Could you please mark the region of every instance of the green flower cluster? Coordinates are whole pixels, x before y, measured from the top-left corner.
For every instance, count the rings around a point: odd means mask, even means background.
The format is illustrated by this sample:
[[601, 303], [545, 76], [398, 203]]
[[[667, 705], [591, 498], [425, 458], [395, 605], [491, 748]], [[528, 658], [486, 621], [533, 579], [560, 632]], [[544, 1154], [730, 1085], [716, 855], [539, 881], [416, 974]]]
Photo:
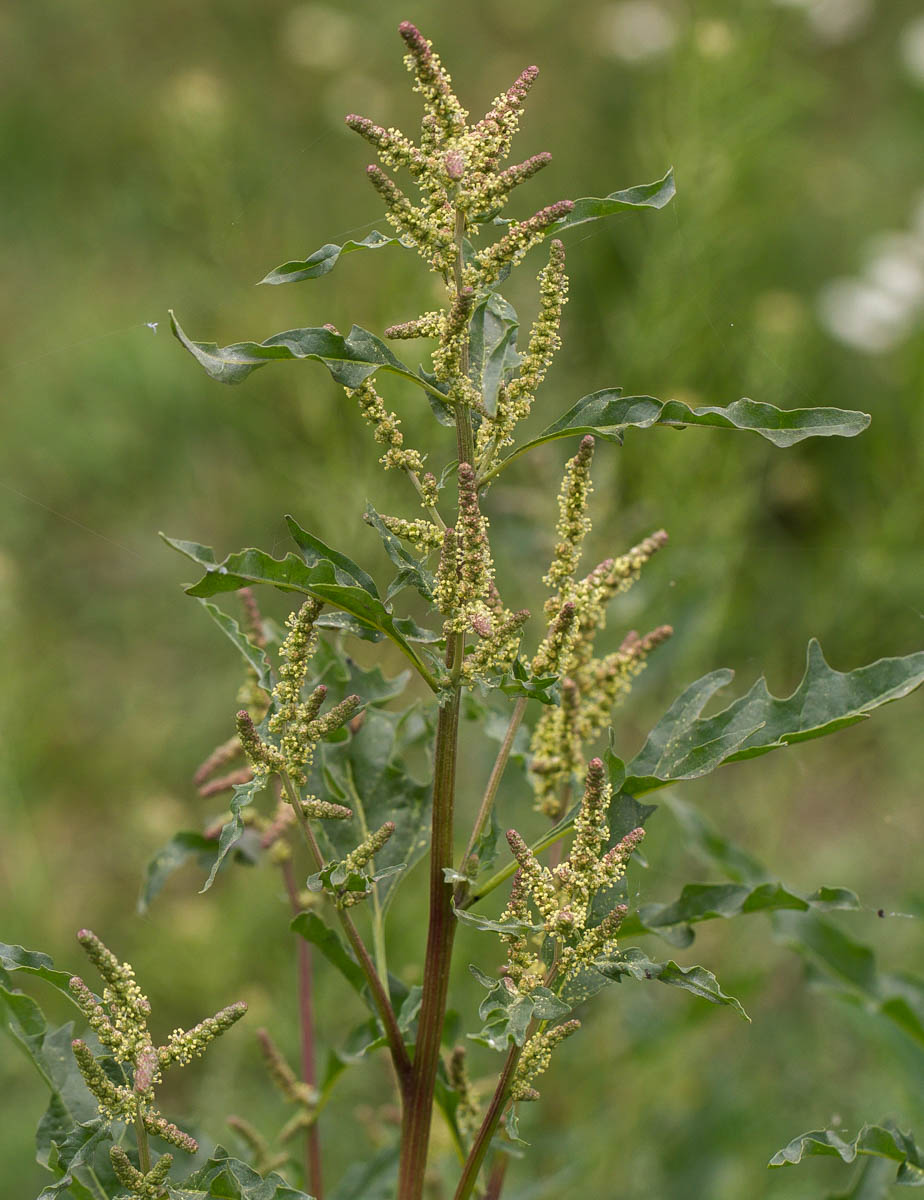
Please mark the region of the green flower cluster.
[[[543, 866], [516, 830], [507, 831], [507, 839], [518, 865], [508, 902], [498, 921], [511, 923], [516, 931], [500, 934], [508, 952], [504, 975], [511, 993], [522, 995], [568, 984], [598, 959], [615, 953], [619, 927], [628, 909], [622, 904], [615, 904], [601, 919], [595, 922], [594, 901], [611, 892], [622, 879], [629, 859], [645, 834], [641, 827], [634, 830], [609, 849], [605, 849], [609, 839], [608, 810], [612, 794], [601, 759], [595, 758], [587, 766], [583, 797], [574, 827], [575, 835], [569, 856], [555, 867]], [[515, 1075], [512, 1098], [521, 1100], [538, 1098], [531, 1081], [547, 1068], [552, 1048], [580, 1026], [574, 1020], [539, 1030], [527, 1041]]]
[[[242, 1017], [248, 1007], [240, 1001], [187, 1030], [174, 1030], [163, 1045], [154, 1046], [147, 1024], [152, 1007], [137, 983], [132, 966], [120, 962], [94, 933], [83, 929], [76, 936], [106, 984], [100, 1000], [77, 975], [69, 981], [70, 990], [101, 1045], [110, 1051], [122, 1070], [126, 1082], [116, 1084], [84, 1039], [75, 1039], [72, 1045], [77, 1064], [87, 1085], [99, 1103], [100, 1113], [111, 1121], [118, 1120], [134, 1125], [192, 1154], [198, 1149], [195, 1139], [165, 1119], [154, 1105], [154, 1094], [165, 1070], [174, 1063], [185, 1065], [203, 1053], [207, 1046]], [[148, 1172], [138, 1171], [119, 1147], [112, 1148], [111, 1155], [116, 1175], [135, 1197], [160, 1197], [171, 1160], [166, 1154]]]
[[595, 638], [605, 628], [607, 604], [618, 594], [628, 589], [637, 579], [643, 566], [667, 541], [667, 534], [661, 529], [618, 558], [604, 560], [582, 579], [575, 579], [584, 539], [592, 527], [587, 510], [592, 489], [590, 473], [595, 440], [589, 435], [584, 438], [576, 455], [567, 463], [559, 497], [558, 542], [548, 571], [543, 580], [552, 592], [544, 608], [550, 619], [547, 633], [531, 663], [534, 676], [558, 674], [562, 677], [561, 703], [546, 708], [533, 730], [531, 770], [537, 808], [555, 821], [562, 815], [571, 778], [581, 776], [585, 746], [604, 730], [614, 706], [628, 694], [633, 680], [644, 668], [648, 654], [673, 634], [671, 626], [660, 626], [642, 636], [632, 631], [615, 651], [600, 657], [595, 655]]

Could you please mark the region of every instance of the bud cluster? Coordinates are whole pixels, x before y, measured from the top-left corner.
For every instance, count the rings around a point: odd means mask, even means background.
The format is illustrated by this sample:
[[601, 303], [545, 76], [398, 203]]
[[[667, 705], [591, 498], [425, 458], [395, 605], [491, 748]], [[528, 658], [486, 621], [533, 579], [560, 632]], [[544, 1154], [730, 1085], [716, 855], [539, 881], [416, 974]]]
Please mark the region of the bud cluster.
[[[165, 1070], [174, 1063], [185, 1065], [204, 1052], [207, 1046], [244, 1015], [247, 1006], [242, 1002], [235, 1003], [188, 1030], [174, 1030], [162, 1046], [154, 1046], [147, 1024], [151, 1005], [138, 986], [131, 965], [119, 962], [94, 933], [83, 929], [76, 936], [105, 983], [102, 999], [97, 998], [83, 980], [76, 976], [69, 981], [70, 990], [99, 1041], [130, 1074], [130, 1083], [116, 1084], [85, 1041], [76, 1038], [72, 1044], [77, 1065], [87, 1085], [99, 1103], [99, 1112], [109, 1119], [142, 1124], [145, 1130], [193, 1154], [198, 1148], [194, 1139], [166, 1120], [154, 1106], [154, 1091]], [[161, 1196], [161, 1185], [171, 1162], [163, 1167], [164, 1157], [147, 1175], [137, 1171], [126, 1158], [115, 1156], [112, 1163], [120, 1180], [138, 1197]]]

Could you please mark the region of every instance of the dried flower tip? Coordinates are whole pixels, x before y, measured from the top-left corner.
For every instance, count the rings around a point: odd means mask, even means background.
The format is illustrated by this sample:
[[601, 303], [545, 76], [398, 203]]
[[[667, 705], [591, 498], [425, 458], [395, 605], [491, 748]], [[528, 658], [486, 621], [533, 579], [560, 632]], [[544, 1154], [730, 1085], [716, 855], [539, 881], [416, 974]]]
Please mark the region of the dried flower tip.
[[351, 809], [345, 806], [314, 797], [307, 797], [302, 802], [302, 811], [306, 817], [317, 819], [351, 820], [354, 814]]
[[235, 759], [242, 751], [241, 743], [236, 735], [217, 747], [202, 763], [196, 771], [193, 778], [194, 784], [201, 788], [205, 781], [217, 770]]
[[386, 844], [394, 833], [396, 827], [394, 821], [387, 821], [368, 837], [344, 859], [344, 867], [349, 871], [358, 871], [368, 863]]
[[444, 160], [444, 164], [447, 176], [453, 181], [458, 181], [463, 177], [465, 166], [465, 161], [463, 155], [457, 149], [446, 153]]
[[552, 155], [547, 152], [541, 152], [531, 156], [522, 162], [511, 166], [490, 179], [478, 198], [481, 205], [485, 207], [496, 206], [502, 203], [514, 188], [531, 178], [552, 161]]
[[[200, 785], [197, 793], [203, 798], [209, 798], [227, 791], [251, 781], [254, 773], [251, 767], [242, 767], [223, 776]], [[239, 745], [239, 739], [235, 738]]]
[[159, 1061], [157, 1053], [152, 1045], [145, 1045], [137, 1055], [133, 1080], [133, 1087], [135, 1092], [141, 1094], [149, 1092], [158, 1078]]
[[244, 610], [246, 629], [251, 641], [260, 648], [265, 648], [268, 641], [264, 627], [262, 615], [253, 590], [249, 587], [245, 587], [238, 590], [238, 596], [241, 601]]

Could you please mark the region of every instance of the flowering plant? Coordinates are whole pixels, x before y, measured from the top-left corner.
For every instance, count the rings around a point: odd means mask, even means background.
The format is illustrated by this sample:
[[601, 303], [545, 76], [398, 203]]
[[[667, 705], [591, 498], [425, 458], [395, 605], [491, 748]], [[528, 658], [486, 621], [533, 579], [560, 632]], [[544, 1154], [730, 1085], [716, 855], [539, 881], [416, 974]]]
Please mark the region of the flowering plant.
[[[520, 1152], [519, 1110], [541, 1098], [536, 1086], [590, 998], [619, 982], [659, 980], [746, 1016], [706, 968], [656, 959], [626, 939], [659, 935], [686, 946], [699, 920], [795, 908], [818, 924], [827, 910], [859, 907], [853, 892], [832, 887], [804, 896], [768, 879], [753, 861], [735, 883], [686, 887], [674, 903], [630, 909], [626, 882], [654, 808], [641, 798], [658, 789], [853, 723], [924, 681], [924, 654], [884, 660], [842, 675], [830, 668], [813, 641], [803, 681], [789, 698], [773, 698], [762, 681], [719, 713], [704, 717], [706, 702], [732, 678], [719, 670], [688, 686], [629, 760], [608, 725], [648, 658], [673, 632], [665, 623], [606, 646], [609, 607], [668, 541], [663, 529], [582, 573], [582, 545], [591, 527], [592, 461], [599, 444], [621, 445], [628, 428], [705, 426], [754, 432], [781, 448], [812, 436], [855, 436], [870, 420], [862, 413], [828, 409], [783, 410], [750, 400], [699, 409], [607, 388], [584, 397], [539, 433], [522, 434], [557, 348], [568, 291], [564, 237], [575, 227], [630, 209], [662, 209], [674, 196], [673, 176], [603, 197], [556, 201], [519, 220], [502, 215], [513, 194], [548, 164], [548, 153], [504, 166], [537, 68], [529, 67], [471, 124], [432, 45], [407, 21], [399, 31], [424, 113], [418, 141], [355, 114], [345, 118], [381, 160], [366, 170], [395, 232], [334, 246], [276, 268], [263, 282], [278, 284], [323, 277], [344, 252], [393, 245], [417, 252], [445, 288], [444, 304], [386, 329], [390, 342], [431, 341], [430, 358], [411, 368], [379, 337], [361, 328], [308, 327], [225, 347], [190, 340], [171, 313], [174, 334], [213, 379], [234, 384], [275, 359], [316, 359], [346, 391], [380, 447], [380, 465], [407, 478], [414, 506], [405, 516], [365, 512], [398, 574], [383, 594], [364, 568], [287, 517], [295, 549], [281, 559], [251, 548], [219, 559], [199, 543], [166, 539], [204, 572], [188, 589], [243, 655], [246, 673], [234, 735], [206, 759], [196, 778], [203, 795], [228, 794], [227, 817], [202, 835], [179, 834], [151, 863], [143, 899], [149, 904], [172, 868], [193, 855], [209, 860], [208, 887], [237, 854], [268, 861], [281, 872], [299, 940], [302, 1078], [290, 1068], [266, 1030], [259, 1036], [270, 1074], [295, 1111], [274, 1145], [242, 1116], [229, 1121], [252, 1166], [220, 1148], [185, 1181], [168, 1153], [151, 1162], [149, 1135], [191, 1152], [196, 1143], [153, 1109], [153, 1089], [170, 1063], [185, 1063], [245, 1012], [236, 1004], [156, 1048], [147, 1029], [148, 1005], [132, 976], [91, 933], [79, 938], [108, 985], [101, 1000], [80, 980], [63, 981], [44, 956], [4, 946], [6, 1022], [42, 1067], [50, 1040], [9, 974], [22, 969], [70, 992], [97, 1039], [74, 1041], [75, 1066], [100, 1110], [64, 1112], [59, 1070], [44, 1134], [46, 1162], [58, 1179], [43, 1195], [110, 1198], [107, 1170], [131, 1196], [303, 1197], [275, 1169], [292, 1170], [314, 1197], [323, 1196], [322, 1115], [341, 1071], [381, 1047], [389, 1054], [401, 1117], [396, 1145], [365, 1174], [369, 1195], [421, 1200], [428, 1177], [458, 1200], [500, 1197], [510, 1155]], [[564, 466], [542, 615], [509, 607], [490, 532], [491, 492], [507, 467], [536, 448], [570, 438], [579, 444]], [[318, 953], [367, 1004], [369, 1015], [323, 1078], [317, 1069], [317, 1042], [334, 1040], [338, 1031], [315, 1028], [311, 965]], [[475, 1028], [457, 1045], [447, 1013], [455, 934], [461, 924], [487, 933], [484, 955], [470, 970], [485, 990]], [[395, 976], [384, 932], [392, 899], [417, 861], [428, 861], [427, 932]], [[464, 842], [455, 802], [473, 800], [471, 775], [459, 773], [462, 708], [486, 727], [500, 719], [499, 749]], [[531, 842], [511, 828], [502, 855], [495, 803], [514, 756], [522, 762], [545, 830]], [[411, 447], [380, 389], [390, 374], [416, 386], [432, 409], [437, 437], [428, 451]], [[536, 313], [524, 347], [517, 348], [518, 316], [499, 288], [530, 251], [544, 245]], [[858, 1152], [896, 1159], [903, 1182], [920, 1182], [920, 1150], [892, 1127], [870, 1127]], [[346, 648], [354, 638], [393, 645], [412, 668], [394, 680], [356, 665]], [[299, 597], [283, 638], [258, 608], [254, 587], [266, 584]], [[466, 1043], [502, 1056], [487, 1094], [471, 1083]], [[841, 1149], [811, 1133], [779, 1153], [780, 1162]], [[433, 1110], [445, 1121], [457, 1162], [431, 1153]], [[432, 777], [417, 779], [407, 761], [422, 744], [432, 746]], [[716, 848], [703, 818], [686, 809], [688, 835]], [[241, 623], [210, 598], [239, 592]], [[510, 883], [501, 911], [489, 916], [493, 892]], [[417, 190], [413, 198], [386, 172], [401, 170]], [[392, 603], [408, 590], [420, 619]], [[302, 1163], [293, 1163], [288, 1146], [303, 1135]], [[130, 1126], [137, 1134], [133, 1152], [121, 1144]]]

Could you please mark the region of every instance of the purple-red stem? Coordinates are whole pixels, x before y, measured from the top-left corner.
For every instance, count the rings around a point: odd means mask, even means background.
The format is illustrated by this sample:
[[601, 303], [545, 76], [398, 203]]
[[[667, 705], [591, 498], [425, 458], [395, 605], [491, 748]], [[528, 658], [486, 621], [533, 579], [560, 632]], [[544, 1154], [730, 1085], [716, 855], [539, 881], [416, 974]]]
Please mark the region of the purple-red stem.
[[[311, 945], [301, 936], [297, 941], [298, 996], [301, 1039], [301, 1058], [303, 1079], [312, 1089], [317, 1087], [316, 1059], [314, 1033], [313, 988], [313, 967]], [[306, 1186], [317, 1200], [323, 1200], [322, 1170], [319, 1127], [316, 1119], [305, 1131], [305, 1158]], [[294, 871], [290, 859], [282, 863], [282, 873], [294, 917], [301, 911]]]

